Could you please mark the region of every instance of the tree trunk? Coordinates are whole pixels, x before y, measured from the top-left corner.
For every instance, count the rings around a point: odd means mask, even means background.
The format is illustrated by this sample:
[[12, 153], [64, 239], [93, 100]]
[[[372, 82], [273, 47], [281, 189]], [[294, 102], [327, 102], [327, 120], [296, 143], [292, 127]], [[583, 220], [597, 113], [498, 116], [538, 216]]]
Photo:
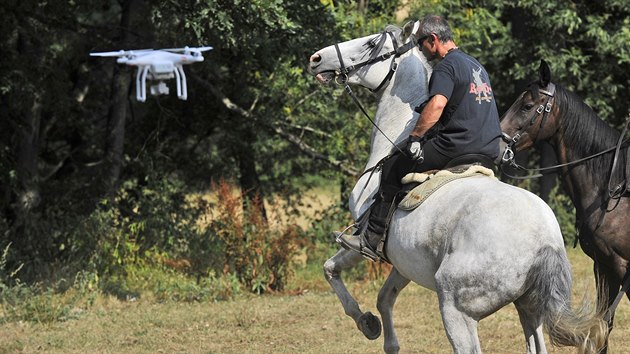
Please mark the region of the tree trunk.
[[263, 218], [266, 222], [268, 220], [266, 210], [263, 203], [264, 197], [256, 167], [254, 148], [250, 142], [254, 141], [248, 138], [255, 136], [250, 132], [248, 132], [242, 146], [237, 151], [237, 157], [239, 165], [240, 176], [239, 181], [244, 198], [244, 208], [251, 204], [251, 202], [256, 200], [260, 201], [260, 211]]
[[130, 82], [130, 77], [127, 68], [122, 68], [117, 70], [114, 76], [112, 86], [112, 99], [108, 118], [105, 172], [106, 176], [105, 184], [106, 192], [109, 195], [115, 192], [120, 175], [123, 162], [125, 129], [126, 117], [128, 103], [127, 98]]
[[[127, 99], [131, 80], [129, 72], [127, 68], [117, 66], [115, 72], [112, 83], [111, 104], [108, 116], [104, 171], [105, 182], [105, 191], [108, 196], [115, 192], [120, 176], [123, 163], [125, 128], [128, 101]], [[127, 47], [131, 20], [132, 7], [134, 0], [120, 1], [122, 10], [121, 14], [119, 39], [118, 43], [123, 47]]]
[[42, 108], [39, 95], [38, 93], [33, 92], [33, 101], [28, 110], [24, 112], [22, 126], [18, 133], [17, 162], [16, 160], [18, 184], [17, 197], [15, 208], [18, 219], [25, 218], [28, 213], [38, 206], [41, 200], [39, 186], [38, 160], [39, 150], [39, 135], [41, 120], [41, 112]]

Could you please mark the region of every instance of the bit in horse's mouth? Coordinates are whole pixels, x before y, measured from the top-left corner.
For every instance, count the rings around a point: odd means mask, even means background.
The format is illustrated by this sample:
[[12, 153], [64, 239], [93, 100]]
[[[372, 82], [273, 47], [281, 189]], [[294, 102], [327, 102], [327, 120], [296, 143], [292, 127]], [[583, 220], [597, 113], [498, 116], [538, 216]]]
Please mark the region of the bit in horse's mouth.
[[328, 84], [332, 81], [333, 81], [336, 75], [334, 71], [323, 71], [325, 72], [321, 72], [316, 75], [316, 79], [322, 84]]

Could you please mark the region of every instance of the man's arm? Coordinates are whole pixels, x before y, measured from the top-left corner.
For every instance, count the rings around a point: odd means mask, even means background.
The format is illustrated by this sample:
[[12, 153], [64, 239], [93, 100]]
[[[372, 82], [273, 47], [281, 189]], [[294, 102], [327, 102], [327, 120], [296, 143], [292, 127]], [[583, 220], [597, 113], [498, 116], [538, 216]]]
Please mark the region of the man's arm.
[[429, 101], [422, 112], [413, 130], [410, 135], [414, 137], [421, 137], [432, 127], [438, 122], [446, 105], [449, 100], [444, 96], [439, 94], [435, 94]]

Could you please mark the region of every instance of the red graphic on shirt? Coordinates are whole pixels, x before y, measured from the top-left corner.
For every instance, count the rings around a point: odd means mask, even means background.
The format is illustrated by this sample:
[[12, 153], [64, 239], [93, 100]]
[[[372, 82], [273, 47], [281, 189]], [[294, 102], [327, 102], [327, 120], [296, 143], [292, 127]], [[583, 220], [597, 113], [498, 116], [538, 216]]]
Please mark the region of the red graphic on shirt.
[[473, 69], [473, 82], [470, 83], [470, 89], [469, 93], [477, 95], [475, 99], [481, 105], [482, 101], [491, 102], [492, 98], [491, 94], [492, 90], [490, 86], [482, 80], [481, 75], [481, 67], [478, 71]]

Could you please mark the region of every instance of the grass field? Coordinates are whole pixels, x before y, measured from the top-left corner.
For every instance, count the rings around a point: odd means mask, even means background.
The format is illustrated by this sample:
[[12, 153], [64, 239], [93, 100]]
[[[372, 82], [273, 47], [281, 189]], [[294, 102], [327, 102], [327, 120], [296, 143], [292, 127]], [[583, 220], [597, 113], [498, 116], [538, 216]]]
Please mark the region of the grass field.
[[[367, 340], [356, 328], [352, 320], [344, 315], [341, 305], [322, 277], [316, 276], [311, 264], [311, 270], [305, 269], [297, 273], [294, 282], [310, 285], [296, 295], [245, 296], [233, 301], [210, 303], [157, 303], [146, 298], [133, 302], [122, 302], [113, 298], [99, 297], [88, 311], [76, 314], [75, 319], [50, 325], [27, 323], [8, 323], [0, 326], [0, 353], [377, 353], [382, 351], [382, 337], [374, 341]], [[402, 353], [450, 353], [451, 349], [442, 327], [435, 294], [412, 283], [401, 294], [395, 307], [395, 321]], [[481, 322], [479, 328], [482, 347], [486, 353], [524, 353], [524, 341], [514, 306], [510, 305]], [[578, 301], [585, 292], [594, 294], [590, 260], [578, 250], [568, 250], [575, 275], [574, 296]], [[616, 327], [612, 334], [610, 353], [627, 353], [630, 346], [630, 304], [625, 299], [617, 310]], [[356, 296], [364, 311], [376, 312], [375, 300], [382, 281], [355, 281], [348, 284], [350, 291]], [[550, 353], [575, 353], [571, 348], [554, 348], [549, 345]]]

